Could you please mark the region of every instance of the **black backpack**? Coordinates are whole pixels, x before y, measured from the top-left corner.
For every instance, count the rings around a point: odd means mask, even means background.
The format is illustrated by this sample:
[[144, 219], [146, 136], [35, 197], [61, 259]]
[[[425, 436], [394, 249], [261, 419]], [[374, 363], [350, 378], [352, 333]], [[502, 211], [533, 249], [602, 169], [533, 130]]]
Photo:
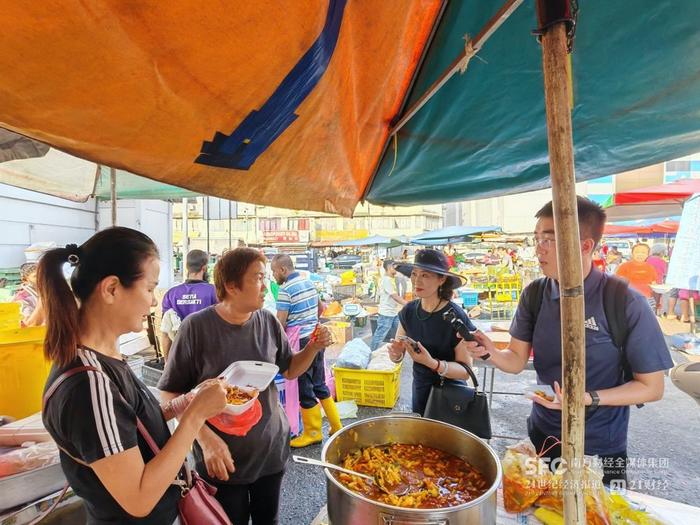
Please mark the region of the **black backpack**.
[[[633, 379], [632, 370], [626, 357], [625, 346], [628, 335], [628, 328], [626, 318], [626, 303], [628, 291], [628, 282], [614, 276], [608, 276], [603, 289], [603, 304], [604, 312], [610, 331], [611, 338], [614, 344], [620, 350], [623, 370], [623, 384]], [[537, 319], [541, 306], [545, 289], [550, 283], [550, 278], [544, 277], [532, 282], [528, 287], [527, 302], [526, 306], [533, 319]]]

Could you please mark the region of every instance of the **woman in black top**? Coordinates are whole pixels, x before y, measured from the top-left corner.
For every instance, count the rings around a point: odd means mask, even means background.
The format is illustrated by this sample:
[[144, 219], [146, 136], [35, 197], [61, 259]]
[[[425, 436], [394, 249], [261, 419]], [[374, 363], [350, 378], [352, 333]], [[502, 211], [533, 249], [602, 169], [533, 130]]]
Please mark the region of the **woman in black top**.
[[[390, 358], [398, 363], [408, 351], [413, 361], [413, 378], [412, 411], [423, 415], [431, 388], [441, 377], [457, 380], [464, 380], [468, 377], [465, 368], [454, 361], [471, 362], [464, 342], [458, 337], [449, 322], [443, 319], [443, 314], [450, 309], [462, 320], [470, 331], [476, 330], [461, 306], [451, 302], [453, 291], [464, 284], [463, 277], [450, 272], [446, 256], [440, 250], [424, 249], [416, 252], [414, 264], [397, 264], [396, 270], [411, 278], [414, 295], [417, 299], [407, 304], [399, 313], [400, 324], [396, 336], [389, 348]], [[401, 336], [407, 336], [417, 342], [421, 351], [417, 353]]]
[[[63, 471], [75, 492], [85, 500], [89, 524], [138, 523], [171, 525], [177, 518], [177, 504], [181, 491], [173, 484], [196, 435], [206, 419], [222, 412], [226, 402], [225, 390], [217, 379], [203, 384], [196, 395], [188, 394], [162, 408], [154, 397], [123, 361], [117, 348], [120, 334], [142, 330], [144, 318], [155, 304], [154, 292], [159, 276], [158, 254], [154, 243], [142, 233], [126, 228], [110, 228], [96, 234], [80, 247], [73, 245], [49, 251], [40, 260], [38, 273], [39, 289], [47, 314], [46, 357], [54, 362], [46, 389], [66, 371], [83, 366], [93, 367], [99, 371], [82, 371], [61, 382], [43, 409], [43, 419], [46, 428], [59, 447]], [[162, 450], [155, 457], [136, 429], [137, 416]], [[74, 267], [70, 289], [63, 276], [62, 268], [67, 261]], [[181, 422], [172, 437], [165, 421], [178, 414]]]

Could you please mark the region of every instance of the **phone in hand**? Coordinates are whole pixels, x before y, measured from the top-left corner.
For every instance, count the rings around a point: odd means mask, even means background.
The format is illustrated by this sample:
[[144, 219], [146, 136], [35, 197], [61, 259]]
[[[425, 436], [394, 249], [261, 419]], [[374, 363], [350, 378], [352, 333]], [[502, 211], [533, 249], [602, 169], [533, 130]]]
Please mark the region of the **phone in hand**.
[[411, 345], [413, 351], [417, 354], [421, 353], [421, 350], [416, 341], [407, 336], [403, 335], [399, 336], [397, 336], [397, 340], [400, 341], [406, 342]]

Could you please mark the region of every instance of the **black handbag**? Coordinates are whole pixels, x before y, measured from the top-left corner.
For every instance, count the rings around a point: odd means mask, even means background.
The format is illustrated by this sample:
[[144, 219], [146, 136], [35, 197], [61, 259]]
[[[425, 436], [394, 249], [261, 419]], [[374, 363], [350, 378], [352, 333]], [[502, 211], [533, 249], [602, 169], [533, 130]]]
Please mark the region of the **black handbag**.
[[492, 434], [487, 395], [478, 391], [478, 382], [476, 376], [470, 366], [464, 363], [458, 363], [466, 369], [473, 382], [474, 388], [460, 382], [445, 381], [445, 378], [441, 378], [440, 383], [432, 386], [424, 413], [424, 417], [448, 423], [473, 433], [484, 439], [491, 439]]

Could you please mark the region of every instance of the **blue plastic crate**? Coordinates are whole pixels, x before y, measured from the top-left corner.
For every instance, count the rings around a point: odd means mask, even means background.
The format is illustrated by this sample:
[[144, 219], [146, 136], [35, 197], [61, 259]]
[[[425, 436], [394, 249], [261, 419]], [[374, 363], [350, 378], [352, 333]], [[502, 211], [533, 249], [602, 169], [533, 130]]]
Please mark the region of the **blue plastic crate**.
[[464, 307], [470, 307], [477, 306], [479, 303], [478, 294], [479, 296], [479, 291], [469, 290], [460, 290], [460, 295], [462, 299]]

